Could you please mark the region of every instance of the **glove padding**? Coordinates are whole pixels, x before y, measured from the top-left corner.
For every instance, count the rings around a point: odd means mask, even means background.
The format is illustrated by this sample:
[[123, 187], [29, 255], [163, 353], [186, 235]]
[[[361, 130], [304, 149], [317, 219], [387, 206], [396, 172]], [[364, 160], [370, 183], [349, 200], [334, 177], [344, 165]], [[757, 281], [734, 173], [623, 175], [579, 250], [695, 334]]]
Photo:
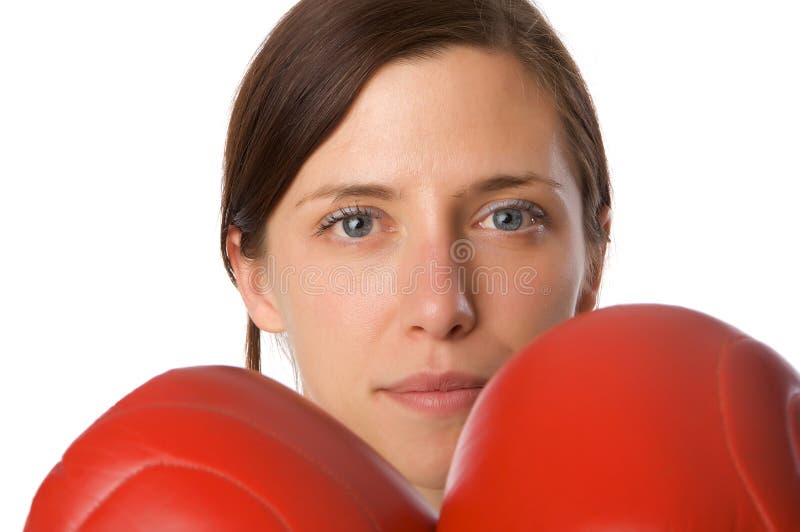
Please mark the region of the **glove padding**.
[[477, 400], [459, 439], [449, 474], [438, 528], [440, 532], [482, 530], [525, 531], [688, 530], [703, 531], [800, 530], [800, 376], [774, 351], [735, 328], [705, 314], [680, 307], [666, 305], [640, 304], [615, 306], [581, 314], [546, 331], [518, 353], [493, 376]]
[[374, 531], [433, 531], [436, 514], [400, 473], [342, 424], [296, 392], [256, 372], [224, 365], [175, 369], [153, 379], [126, 396], [102, 416], [73, 443], [37, 491], [25, 526], [26, 531], [99, 530], [211, 530], [317, 531], [321, 530]]

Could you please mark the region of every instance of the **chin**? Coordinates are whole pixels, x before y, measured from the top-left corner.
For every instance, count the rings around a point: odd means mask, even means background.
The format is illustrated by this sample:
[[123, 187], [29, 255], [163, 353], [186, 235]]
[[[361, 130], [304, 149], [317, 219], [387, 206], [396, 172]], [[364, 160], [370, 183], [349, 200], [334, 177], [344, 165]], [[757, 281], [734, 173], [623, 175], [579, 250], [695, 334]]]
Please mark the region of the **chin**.
[[393, 463], [413, 485], [423, 488], [434, 489], [443, 489], [455, 449], [455, 442], [451, 445], [429, 445], [418, 453], [407, 452]]

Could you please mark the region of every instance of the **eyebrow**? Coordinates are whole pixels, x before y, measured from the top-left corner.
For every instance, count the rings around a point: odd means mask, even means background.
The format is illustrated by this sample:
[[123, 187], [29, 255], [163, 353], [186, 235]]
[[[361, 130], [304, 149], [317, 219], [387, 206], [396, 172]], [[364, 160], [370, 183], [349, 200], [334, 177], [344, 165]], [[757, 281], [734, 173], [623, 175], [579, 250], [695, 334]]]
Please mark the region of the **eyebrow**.
[[[392, 188], [379, 183], [353, 183], [351, 184], [333, 184], [325, 185], [313, 192], [305, 196], [297, 202], [296, 207], [308, 201], [328, 197], [333, 198], [332, 203], [347, 197], [370, 197], [390, 201], [395, 201], [401, 199], [401, 193]], [[562, 188], [562, 184], [548, 177], [543, 176], [533, 171], [529, 171], [520, 176], [504, 174], [499, 174], [474, 182], [451, 195], [452, 198], [461, 198], [468, 195], [490, 192], [521, 187], [533, 183], [541, 183], [557, 189]]]

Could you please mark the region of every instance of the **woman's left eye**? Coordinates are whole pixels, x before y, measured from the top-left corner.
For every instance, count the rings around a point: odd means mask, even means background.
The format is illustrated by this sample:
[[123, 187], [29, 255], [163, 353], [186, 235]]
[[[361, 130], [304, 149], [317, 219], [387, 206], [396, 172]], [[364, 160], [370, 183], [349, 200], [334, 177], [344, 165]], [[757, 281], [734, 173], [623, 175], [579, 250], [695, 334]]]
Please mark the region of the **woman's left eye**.
[[487, 219], [496, 228], [502, 231], [513, 232], [523, 232], [519, 230], [532, 226], [538, 221], [540, 227], [546, 220], [546, 213], [534, 203], [524, 200], [519, 199], [504, 202], [492, 206], [490, 214], [481, 220], [480, 226], [486, 228], [483, 224]]

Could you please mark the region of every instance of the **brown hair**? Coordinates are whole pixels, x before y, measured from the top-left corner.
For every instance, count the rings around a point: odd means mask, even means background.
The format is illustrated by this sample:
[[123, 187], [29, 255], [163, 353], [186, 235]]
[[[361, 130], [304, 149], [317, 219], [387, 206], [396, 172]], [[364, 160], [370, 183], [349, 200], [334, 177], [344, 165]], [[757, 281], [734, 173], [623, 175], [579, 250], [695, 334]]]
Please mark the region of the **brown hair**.
[[[495, 52], [510, 52], [529, 68], [535, 80], [552, 95], [565, 133], [581, 193], [589, 280], [603, 267], [605, 243], [611, 240], [597, 218], [600, 209], [611, 204], [611, 188], [602, 137], [592, 100], [576, 64], [544, 16], [528, 0], [302, 0], [282, 17], [258, 50], [240, 84], [232, 112], [225, 149], [220, 241], [223, 260], [232, 283], [237, 283], [225, 246], [230, 223], [241, 230], [241, 252], [247, 258], [263, 257], [268, 218], [304, 162], [338, 125], [367, 80], [378, 68], [391, 61], [411, 61], [434, 57], [451, 45], [468, 45]], [[260, 371], [260, 330], [248, 316], [245, 363], [249, 369]], [[286, 333], [276, 338], [286, 354]], [[289, 355], [297, 381], [297, 370], [293, 357]]]

